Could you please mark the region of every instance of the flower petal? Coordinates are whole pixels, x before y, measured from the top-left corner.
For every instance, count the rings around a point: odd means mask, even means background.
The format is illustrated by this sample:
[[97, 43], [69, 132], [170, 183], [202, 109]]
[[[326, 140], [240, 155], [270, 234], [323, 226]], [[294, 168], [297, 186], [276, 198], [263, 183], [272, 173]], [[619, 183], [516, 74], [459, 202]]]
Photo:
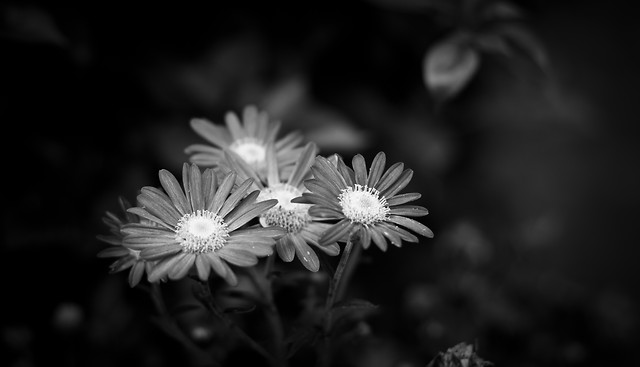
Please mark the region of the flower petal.
[[226, 278], [228, 269], [228, 267], [226, 267], [224, 263], [217, 254], [217, 252], [212, 252], [208, 253], [205, 253], [201, 255], [207, 260], [213, 269], [220, 277], [225, 278]]
[[355, 177], [355, 183], [363, 186], [367, 184], [367, 173], [365, 159], [361, 154], [356, 154], [352, 159], [352, 166], [354, 171]]
[[141, 194], [137, 196], [137, 200], [147, 212], [159, 218], [166, 223], [170, 225], [175, 225], [182, 216], [172, 203], [167, 195], [154, 188], [148, 187], [143, 187], [141, 190]]
[[130, 286], [132, 288], [139, 284], [145, 269], [145, 264], [143, 261], [139, 261], [134, 264], [131, 269], [128, 276], [128, 282]]
[[355, 182], [355, 175], [354, 170], [348, 167], [340, 156], [336, 156], [337, 161], [336, 162], [336, 167], [338, 171], [344, 179], [347, 186], [353, 186]]
[[434, 237], [433, 231], [423, 224], [417, 221], [410, 218], [403, 217], [401, 216], [391, 215], [388, 217], [388, 221], [392, 222], [405, 227], [425, 237], [430, 238]]
[[388, 227], [384, 226], [375, 226], [375, 229], [381, 232], [391, 243], [391, 244], [401, 248], [402, 245], [402, 240], [399, 234]]
[[140, 255], [143, 259], [148, 260], [159, 260], [163, 258], [177, 253], [183, 250], [182, 246], [176, 243], [177, 244], [167, 244], [158, 246], [148, 247], [145, 248], [140, 251]]
[[305, 241], [298, 235], [289, 236], [295, 247], [295, 251], [298, 258], [301, 262], [305, 268], [313, 272], [318, 272], [320, 265], [319, 259], [317, 255]]
[[164, 259], [156, 263], [151, 272], [149, 272], [147, 277], [149, 282], [153, 283], [158, 281], [166, 277], [169, 271], [174, 265], [175, 263], [179, 261], [181, 256], [177, 255], [178, 256], [171, 256]]
[[218, 212], [222, 206], [234, 185], [236, 179], [236, 175], [233, 171], [225, 175], [217, 190], [213, 199], [207, 209], [208, 210], [218, 215]]
[[405, 193], [397, 195], [387, 198], [387, 205], [392, 206], [404, 204], [418, 199], [422, 197], [420, 193]]
[[419, 242], [419, 239], [413, 234], [407, 230], [397, 225], [392, 224], [387, 222], [383, 222], [378, 224], [383, 227], [384, 227], [390, 231], [395, 233], [399, 236], [401, 240], [409, 242], [415, 242], [413, 243]]
[[[247, 190], [253, 183], [253, 179], [247, 179], [239, 185], [229, 197], [225, 201], [222, 207], [217, 214], [221, 217], [225, 218], [224, 217], [235, 208], [238, 203], [246, 196]], [[252, 194], [257, 191], [256, 189]]]
[[[159, 170], [159, 178], [162, 186], [166, 193], [169, 197], [175, 208], [180, 212], [181, 216], [191, 212], [190, 206], [180, 185], [175, 176], [166, 169]], [[187, 165], [185, 162], [185, 167]]]
[[379, 230], [374, 226], [370, 226], [368, 229], [370, 233], [372, 241], [384, 252], [386, 251], [388, 246], [387, 241]]
[[128, 209], [128, 211], [141, 217], [142, 218], [149, 220], [162, 226], [172, 231], [174, 227], [169, 224], [168, 224], [163, 220], [158, 217], [154, 216], [144, 209], [139, 207], [133, 207]]
[[308, 210], [308, 214], [313, 217], [325, 219], [340, 219], [345, 218], [344, 214], [340, 211], [322, 206], [315, 205]]
[[238, 140], [246, 137], [246, 133], [242, 127], [239, 119], [236, 113], [230, 111], [225, 114], [225, 122], [231, 134], [233, 140]]
[[327, 185], [316, 179], [310, 179], [304, 181], [304, 186], [312, 193], [323, 197], [336, 202], [337, 206], [337, 198], [341, 193], [334, 187], [330, 185]]
[[196, 254], [195, 263], [195, 265], [199, 279], [200, 279], [204, 281], [208, 280], [210, 274], [211, 268], [210, 262], [205, 258], [205, 255], [201, 254]]
[[371, 242], [371, 234], [368, 228], [363, 226], [362, 226], [359, 232], [360, 238], [360, 242], [363, 248], [366, 249], [370, 246]]
[[217, 178], [214, 170], [210, 168], [206, 168], [202, 175], [202, 189], [204, 201], [204, 209], [208, 208], [211, 204], [217, 188]]
[[398, 179], [386, 189], [379, 192], [385, 197], [391, 197], [403, 189], [411, 180], [413, 176], [413, 170], [409, 169], [404, 170]]
[[414, 217], [424, 216], [428, 214], [428, 210], [421, 206], [405, 205], [400, 206], [395, 206], [390, 208], [389, 214], [394, 215]]
[[266, 152], [267, 177], [267, 182], [268, 186], [274, 186], [281, 183], [279, 175], [278, 163], [275, 151], [273, 144], [269, 144], [267, 147]]
[[188, 195], [193, 211], [200, 210], [205, 210], [205, 201], [203, 196], [202, 183], [202, 179], [201, 172], [197, 165], [192, 164], [189, 169], [189, 179], [185, 183], [185, 191], [187, 186], [190, 188]]
[[222, 126], [218, 126], [209, 121], [205, 119], [198, 118], [194, 118], [190, 120], [191, 128], [197, 133], [205, 139], [217, 146], [223, 148], [228, 147], [231, 138], [227, 129], [223, 128]]
[[121, 257], [126, 256], [130, 254], [130, 250], [125, 247], [119, 246], [117, 247], [111, 247], [104, 249], [99, 252], [98, 252], [96, 256], [100, 258], [106, 258]]
[[270, 256], [273, 252], [273, 247], [275, 243], [274, 239], [268, 238], [259, 238], [269, 242], [260, 242], [256, 240], [255, 242], [231, 243], [226, 243], [225, 248], [236, 250], [242, 250], [247, 251], [259, 257]]
[[371, 164], [367, 181], [367, 187], [374, 187], [378, 182], [384, 171], [385, 166], [386, 162], [386, 156], [384, 152], [379, 152], [374, 158]]
[[335, 242], [340, 241], [344, 242], [346, 237], [349, 233], [353, 227], [353, 225], [350, 220], [345, 218], [335, 224], [326, 231], [324, 233], [319, 240], [319, 244], [322, 246]]
[[178, 255], [179, 258], [177, 262], [169, 269], [168, 274], [169, 279], [176, 280], [180, 279], [185, 277], [193, 265], [195, 261], [196, 255], [192, 253], [186, 253]]
[[294, 259], [295, 255], [295, 246], [292, 240], [290, 239], [291, 235], [289, 234], [280, 239], [276, 243], [276, 249], [279, 256], [284, 262], [290, 262]]
[[265, 227], [267, 228], [257, 226], [234, 231], [230, 235], [229, 241], [231, 241], [235, 238], [248, 237], [274, 237], [274, 238], [283, 236], [286, 233], [283, 228], [279, 227]]
[[301, 182], [310, 171], [310, 168], [314, 161], [314, 159], [317, 153], [317, 147], [314, 142], [309, 142], [304, 148], [302, 153], [296, 163], [294, 169], [286, 182], [291, 186], [298, 187]]
[[239, 266], [246, 267], [255, 265], [259, 261], [255, 254], [251, 253], [251, 252], [235, 248], [228, 248], [225, 246], [217, 251], [218, 256], [230, 263]]
[[340, 254], [340, 247], [337, 243], [333, 243], [325, 246], [317, 246], [319, 249], [325, 253], [330, 256], [336, 256]]
[[380, 192], [382, 192], [388, 188], [393, 182], [395, 182], [402, 172], [404, 167], [404, 163], [399, 162], [392, 165], [384, 174], [380, 179], [378, 183], [375, 188]]
[[242, 211], [240, 210], [235, 210], [230, 213], [225, 219], [227, 226], [228, 231], [233, 231], [238, 228], [250, 221], [252, 219], [258, 216], [274, 206], [278, 203], [278, 199], [270, 199], [257, 203], [253, 204], [247, 209]]

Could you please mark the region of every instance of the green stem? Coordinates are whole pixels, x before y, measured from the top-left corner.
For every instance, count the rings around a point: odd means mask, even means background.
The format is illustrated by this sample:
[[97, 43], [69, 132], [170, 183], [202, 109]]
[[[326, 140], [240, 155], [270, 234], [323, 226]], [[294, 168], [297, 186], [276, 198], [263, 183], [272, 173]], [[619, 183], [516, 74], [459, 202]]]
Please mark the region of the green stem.
[[242, 329], [230, 318], [224, 312], [216, 302], [212, 294], [208, 281], [199, 281], [201, 289], [201, 294], [204, 302], [204, 304], [211, 313], [222, 321], [228, 328], [236, 333], [241, 340], [247, 344], [252, 349], [266, 359], [272, 367], [279, 367], [278, 362], [259, 344]]
[[317, 367], [329, 367], [331, 360], [331, 350], [330, 335], [332, 327], [332, 310], [337, 300], [339, 300], [342, 293], [340, 290], [345, 286], [349, 279], [352, 272], [353, 265], [355, 261], [349, 262], [350, 256], [355, 242], [351, 236], [349, 236], [335, 272], [330, 282], [324, 310], [322, 328], [322, 337], [318, 352]]
[[262, 276], [256, 268], [252, 267], [248, 269], [252, 281], [260, 293], [260, 299], [264, 308], [267, 322], [272, 333], [272, 343], [273, 354], [280, 367], [287, 367], [287, 361], [286, 350], [284, 342], [284, 331], [281, 317], [274, 300], [272, 286], [272, 282], [270, 278], [270, 274], [274, 263], [274, 255], [268, 256]]

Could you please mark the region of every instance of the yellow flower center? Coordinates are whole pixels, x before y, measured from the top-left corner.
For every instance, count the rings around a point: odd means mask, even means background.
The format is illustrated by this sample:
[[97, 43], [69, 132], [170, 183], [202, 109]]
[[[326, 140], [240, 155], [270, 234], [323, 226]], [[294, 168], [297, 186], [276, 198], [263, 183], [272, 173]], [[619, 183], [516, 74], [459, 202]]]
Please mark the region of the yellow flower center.
[[366, 226], [382, 221], [386, 219], [390, 210], [385, 197], [380, 198], [380, 192], [374, 188], [363, 185], [356, 184], [354, 187], [350, 187], [343, 189], [338, 197], [344, 215], [353, 222], [360, 223]]
[[197, 210], [196, 212], [185, 214], [179, 221], [175, 228], [176, 238], [186, 252], [195, 253], [202, 253], [211, 252], [221, 248], [225, 245], [227, 237], [229, 236], [227, 226], [221, 217], [207, 210]]
[[235, 141], [230, 145], [229, 149], [230, 149], [237, 154], [247, 163], [251, 165], [257, 166], [263, 164], [266, 158], [266, 148], [260, 141], [256, 139], [251, 137], [246, 137], [248, 138], [239, 139]]
[[290, 233], [297, 233], [307, 225], [311, 219], [308, 214], [309, 204], [290, 203], [292, 199], [301, 195], [302, 191], [288, 184], [280, 184], [263, 189], [258, 197], [258, 201], [262, 201], [272, 199], [278, 199], [278, 204], [259, 217], [261, 225], [265, 227], [274, 226], [278, 226], [282, 227]]

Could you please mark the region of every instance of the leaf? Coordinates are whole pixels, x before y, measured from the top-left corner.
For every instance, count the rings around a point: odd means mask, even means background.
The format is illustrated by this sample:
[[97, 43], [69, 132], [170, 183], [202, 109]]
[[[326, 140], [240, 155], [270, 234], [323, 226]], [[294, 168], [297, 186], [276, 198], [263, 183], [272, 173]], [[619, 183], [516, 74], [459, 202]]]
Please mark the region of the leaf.
[[297, 351], [302, 347], [306, 345], [312, 345], [320, 333], [320, 329], [316, 327], [300, 327], [298, 328], [294, 328], [289, 335], [285, 340], [285, 345], [287, 345], [287, 351], [286, 356], [288, 359], [294, 356]]
[[360, 299], [353, 299], [346, 301], [337, 303], [331, 310], [333, 321], [333, 330], [337, 329], [342, 324], [344, 324], [354, 320], [361, 320], [379, 307], [378, 306], [366, 300]]
[[509, 24], [495, 29], [494, 32], [499, 35], [514, 49], [523, 53], [533, 61], [543, 72], [549, 68], [549, 59], [545, 47], [535, 34], [530, 30], [520, 25], [514, 24]]
[[433, 45], [428, 51], [423, 62], [423, 77], [427, 88], [436, 98], [443, 99], [451, 98], [458, 94], [468, 83], [472, 78], [478, 69], [480, 61], [480, 55], [473, 47], [468, 35], [457, 33]]

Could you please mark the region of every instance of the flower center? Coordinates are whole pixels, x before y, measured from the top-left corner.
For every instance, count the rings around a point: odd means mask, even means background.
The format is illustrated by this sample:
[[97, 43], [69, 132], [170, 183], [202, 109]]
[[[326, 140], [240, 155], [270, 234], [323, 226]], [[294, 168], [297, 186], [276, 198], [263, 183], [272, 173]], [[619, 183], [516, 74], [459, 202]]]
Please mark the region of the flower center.
[[251, 137], [246, 137], [248, 138], [239, 139], [235, 141], [230, 145], [229, 149], [230, 149], [237, 154], [246, 162], [251, 165], [258, 165], [264, 162], [266, 157], [266, 149], [264, 145], [258, 140]]
[[282, 227], [290, 233], [297, 233], [307, 225], [311, 219], [308, 214], [309, 204], [290, 203], [292, 199], [301, 195], [302, 191], [288, 184], [279, 184], [263, 189], [258, 196], [258, 201], [262, 201], [272, 199], [278, 199], [278, 204], [260, 216], [259, 220], [263, 227], [276, 226]]
[[221, 217], [207, 210], [197, 210], [196, 212], [185, 214], [179, 221], [175, 229], [176, 235], [176, 240], [179, 241], [185, 251], [192, 253], [202, 253], [211, 252], [221, 248], [225, 245], [227, 237], [229, 236], [227, 226]]
[[345, 217], [354, 222], [360, 223], [367, 226], [381, 221], [385, 220], [390, 210], [385, 197], [380, 198], [380, 194], [377, 189], [357, 184], [353, 187], [344, 188], [338, 198]]

